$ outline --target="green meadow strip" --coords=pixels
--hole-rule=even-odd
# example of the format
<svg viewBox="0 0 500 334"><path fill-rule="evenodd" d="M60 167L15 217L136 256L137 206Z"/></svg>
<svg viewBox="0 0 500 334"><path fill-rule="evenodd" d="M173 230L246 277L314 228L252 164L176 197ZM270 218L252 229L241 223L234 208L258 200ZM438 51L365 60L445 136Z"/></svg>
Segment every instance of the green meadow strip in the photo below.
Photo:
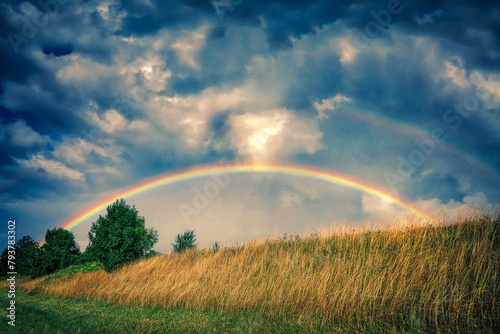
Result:
<svg viewBox="0 0 500 334"><path fill-rule="evenodd" d="M382 324L371 324L357 328L340 323L324 323L319 315L315 324L304 324L297 318L289 317L267 318L252 312L237 314L206 310L197 310L181 308L174 308L127 306L89 300L37 295L31 295L23 291L18 291L16 297L16 326L12 327L7 324L8 317L4 317L0 332L5 334L16 333L51 334L68 333L82 334L115 333L291 333L397 333ZM8 301L6 290L0 289L0 305L7 305ZM408 333L428 333L417 326L413 328L409 327Z"/></svg>

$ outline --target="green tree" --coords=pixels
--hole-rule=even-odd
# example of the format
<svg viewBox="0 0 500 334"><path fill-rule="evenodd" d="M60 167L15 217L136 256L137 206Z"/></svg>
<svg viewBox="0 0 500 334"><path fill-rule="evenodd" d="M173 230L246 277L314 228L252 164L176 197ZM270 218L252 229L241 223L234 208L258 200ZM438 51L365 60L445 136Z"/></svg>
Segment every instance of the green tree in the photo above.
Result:
<svg viewBox="0 0 500 334"><path fill-rule="evenodd" d="M16 256L16 269L19 274L32 277L32 278L37 277L42 275L42 250L41 250L38 242L34 240L29 236L24 236L17 242L15 246Z"/></svg>
<svg viewBox="0 0 500 334"><path fill-rule="evenodd" d="M78 245L75 241L73 233L63 228L55 228L51 230L47 230L45 237L45 242L41 248L42 252L42 274L51 274L57 270L65 268L76 262L77 258L80 253L80 249Z"/></svg>
<svg viewBox="0 0 500 334"><path fill-rule="evenodd" d="M196 237L194 231L195 230L186 230L185 232L176 236L175 243L172 244L174 253L179 253L183 252L188 249L196 249L197 245L196 244Z"/></svg>
<svg viewBox="0 0 500 334"><path fill-rule="evenodd" d="M135 206L131 206L126 203L124 199L119 199L111 205L107 207L107 213L105 217L100 216L92 225L89 235L89 245L86 251L90 259L101 262L106 270L109 271L116 269L121 265L138 259L144 256L150 252L158 239L157 231L152 228L146 229L144 217L139 216Z"/></svg>

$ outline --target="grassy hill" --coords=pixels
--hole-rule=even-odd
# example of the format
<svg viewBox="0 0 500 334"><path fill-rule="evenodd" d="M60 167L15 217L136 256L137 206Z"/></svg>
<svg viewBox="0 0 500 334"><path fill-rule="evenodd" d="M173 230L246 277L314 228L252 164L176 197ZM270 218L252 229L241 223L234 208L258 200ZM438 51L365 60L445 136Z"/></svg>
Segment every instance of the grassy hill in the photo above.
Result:
<svg viewBox="0 0 500 334"><path fill-rule="evenodd" d="M276 319L292 320L303 328L336 328L380 332L491 332L500 327L500 219L496 215L465 220L449 226L428 226L394 230L324 235L252 242L239 247L224 248L218 251L206 250L159 256L127 265L112 273L107 273L101 269L89 272L71 271L66 275L20 282L20 288L35 296L49 295L140 307L159 307L163 309L181 309L202 312L218 312L238 317L250 316L275 324Z"/></svg>

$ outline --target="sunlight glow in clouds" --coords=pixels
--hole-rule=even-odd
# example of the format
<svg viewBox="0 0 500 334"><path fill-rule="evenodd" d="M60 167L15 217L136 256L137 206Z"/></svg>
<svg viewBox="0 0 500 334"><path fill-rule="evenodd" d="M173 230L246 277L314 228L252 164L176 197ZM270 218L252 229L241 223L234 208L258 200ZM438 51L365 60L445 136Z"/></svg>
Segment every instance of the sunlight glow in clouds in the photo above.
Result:
<svg viewBox="0 0 500 334"><path fill-rule="evenodd" d="M286 157L292 154L300 152L304 152L308 154L312 154L322 148L321 139L322 135L313 121L298 119L290 110L272 110L272 111L261 113L256 115L248 113L232 117L229 122L231 129L229 133L229 137L232 145L242 157L254 162L266 162Z"/></svg>

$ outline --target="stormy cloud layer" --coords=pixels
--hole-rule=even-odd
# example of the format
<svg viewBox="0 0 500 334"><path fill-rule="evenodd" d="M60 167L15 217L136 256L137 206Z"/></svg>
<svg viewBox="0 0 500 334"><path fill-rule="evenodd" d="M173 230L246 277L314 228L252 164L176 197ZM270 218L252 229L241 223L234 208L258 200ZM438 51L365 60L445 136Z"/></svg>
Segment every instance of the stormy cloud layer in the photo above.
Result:
<svg viewBox="0 0 500 334"><path fill-rule="evenodd" d="M0 2L0 161L1 217L18 221L18 233L40 239L48 228L60 225L83 209L120 189L163 173L213 163L279 163L304 165L348 174L409 201L427 212L437 213L471 204L482 205L498 204L500 196L500 5L493 1L360 1L356 2L219 0L215 1L77 1L73 0L7 1ZM230 242L266 235L332 226L336 221L349 224L396 215L396 208L369 195L312 180L272 175L239 175L201 210L187 218L178 207L188 204L209 179L199 179L149 191L129 200L146 218L146 222L160 231L159 251L167 251L175 233L195 227L204 246L216 240ZM83 246L92 219L73 230Z"/></svg>

